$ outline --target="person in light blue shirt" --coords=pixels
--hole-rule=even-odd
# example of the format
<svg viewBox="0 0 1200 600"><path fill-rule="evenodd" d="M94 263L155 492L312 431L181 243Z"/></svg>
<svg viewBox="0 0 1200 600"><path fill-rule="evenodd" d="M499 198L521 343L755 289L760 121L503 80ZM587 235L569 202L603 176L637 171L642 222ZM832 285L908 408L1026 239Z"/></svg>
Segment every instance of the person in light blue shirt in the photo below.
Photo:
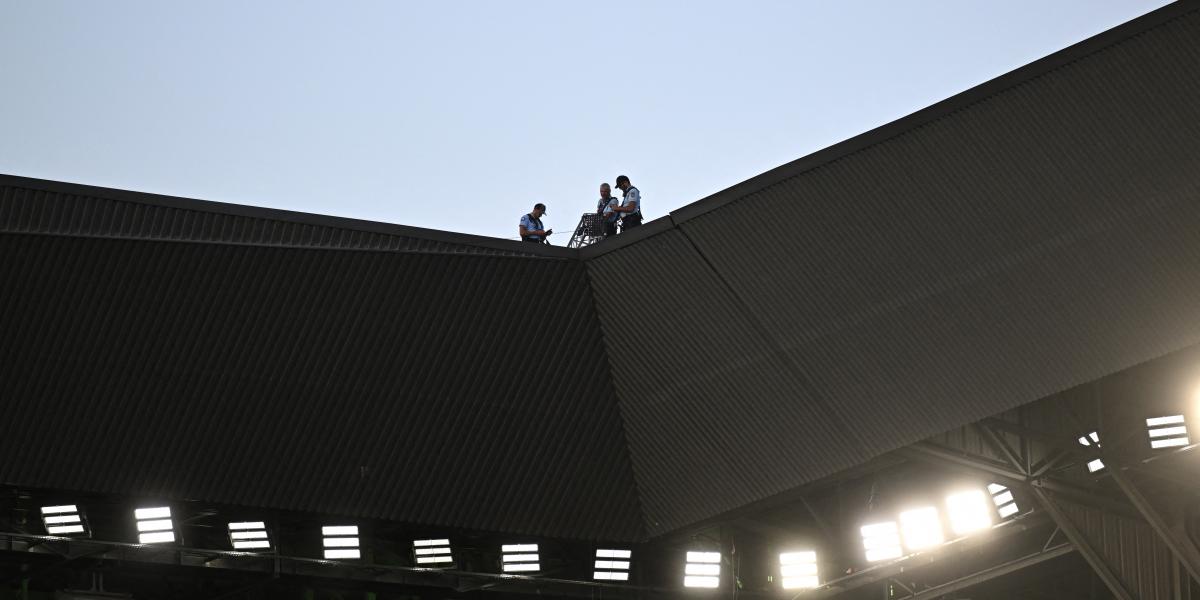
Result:
<svg viewBox="0 0 1200 600"><path fill-rule="evenodd" d="M619 205L617 198L611 196L611 189L608 183L602 183L600 187L600 198L597 205L597 213L601 215L604 225L605 237L617 235L617 224L620 214L615 210Z"/></svg>
<svg viewBox="0 0 1200 600"><path fill-rule="evenodd" d="M521 217L519 225L519 233L522 241L536 243L548 243L547 237L553 233L553 230L545 230L540 217L547 213L545 205L541 203L537 203L531 212Z"/></svg>
<svg viewBox="0 0 1200 600"><path fill-rule="evenodd" d="M621 227L622 232L640 225L642 221L640 194L639 190L631 185L630 179L625 175L619 175L616 180L616 187L623 191L623 199L620 206L613 210L622 214Z"/></svg>

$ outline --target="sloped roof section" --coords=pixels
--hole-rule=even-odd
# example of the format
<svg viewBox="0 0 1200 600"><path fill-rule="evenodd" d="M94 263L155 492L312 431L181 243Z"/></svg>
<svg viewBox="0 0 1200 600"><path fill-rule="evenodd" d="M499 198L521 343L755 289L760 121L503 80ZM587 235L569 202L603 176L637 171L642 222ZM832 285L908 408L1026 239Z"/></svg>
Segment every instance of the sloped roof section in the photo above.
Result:
<svg viewBox="0 0 1200 600"><path fill-rule="evenodd" d="M575 257L573 253L563 248L517 244L493 238L321 215L197 200L4 175L0 176L0 232L45 234L109 238L207 242L306 248L352 249L521 256Z"/></svg>
<svg viewBox="0 0 1200 600"><path fill-rule="evenodd" d="M606 359L581 263L549 259L317 249L9 234L0 235L0 360L8 433L0 438L0 480L8 484L189 499L395 520L425 525L589 539L632 540L644 534Z"/></svg>
<svg viewBox="0 0 1200 600"><path fill-rule="evenodd" d="M805 168L715 207L687 207L670 228L611 250L596 249L589 263L652 534L795 487L848 460L864 459L1200 342L1200 142L1200 13L1173 8L1173 17L1114 42L933 119L915 114L919 125ZM737 475L708 483L703 494L685 482L706 481L720 462L744 461ZM632 333L606 304L623 298L642 315ZM652 377L620 366L623 355L665 363Z"/></svg>

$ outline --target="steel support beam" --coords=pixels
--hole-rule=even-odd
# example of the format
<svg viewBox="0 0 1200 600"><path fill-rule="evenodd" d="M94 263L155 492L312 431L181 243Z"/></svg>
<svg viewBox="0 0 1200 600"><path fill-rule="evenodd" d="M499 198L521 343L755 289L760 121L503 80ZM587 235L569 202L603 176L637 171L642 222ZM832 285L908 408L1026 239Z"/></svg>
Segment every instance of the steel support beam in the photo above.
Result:
<svg viewBox="0 0 1200 600"><path fill-rule="evenodd" d="M1084 558L1096 574L1118 600L1135 600L1134 596L1129 592L1104 559L1091 545L1087 538L1071 520L1055 503L1054 499L1050 497L1047 491L1038 486L1033 486L1033 492L1041 504L1054 520L1060 529Z"/></svg>
<svg viewBox="0 0 1200 600"><path fill-rule="evenodd" d="M1192 578L1200 581L1200 551L1178 524L1172 524L1138 488L1136 484L1130 479L1129 474L1118 468L1110 468L1110 475L1133 505Z"/></svg>
<svg viewBox="0 0 1200 600"><path fill-rule="evenodd" d="M980 571L944 584L923 590L896 600L926 600L939 597L954 592L970 588L974 586L1074 552L1075 548L1069 543L1064 543L1031 555L1027 556Z"/></svg>

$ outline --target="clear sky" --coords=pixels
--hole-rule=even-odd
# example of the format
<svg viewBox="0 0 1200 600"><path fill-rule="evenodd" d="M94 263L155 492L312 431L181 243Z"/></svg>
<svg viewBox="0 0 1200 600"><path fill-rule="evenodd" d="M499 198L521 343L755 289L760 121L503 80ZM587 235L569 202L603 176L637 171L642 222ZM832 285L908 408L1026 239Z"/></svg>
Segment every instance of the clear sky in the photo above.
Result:
<svg viewBox="0 0 1200 600"><path fill-rule="evenodd" d="M2 0L0 9L0 172L11 174L221 201L361 218L501 237L516 237L517 219L538 201L546 203L561 246L581 213L594 208L598 185L625 172L641 190L648 220L784 163L876 127L1166 4L1160 0L700 1L372 1L334 2L214 0L205 2Z"/></svg>

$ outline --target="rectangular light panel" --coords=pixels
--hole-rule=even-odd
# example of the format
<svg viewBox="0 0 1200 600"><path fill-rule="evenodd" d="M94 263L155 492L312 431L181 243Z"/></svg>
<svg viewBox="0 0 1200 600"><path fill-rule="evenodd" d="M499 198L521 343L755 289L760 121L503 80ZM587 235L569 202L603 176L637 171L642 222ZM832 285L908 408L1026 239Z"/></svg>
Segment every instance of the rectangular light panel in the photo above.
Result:
<svg viewBox="0 0 1200 600"><path fill-rule="evenodd" d="M253 522L228 522L228 531L232 547L236 550L264 550L270 548L269 536L266 529L265 522L257 521Z"/></svg>
<svg viewBox="0 0 1200 600"><path fill-rule="evenodd" d="M1086 435L1078 438L1079 444L1086 447L1100 447L1098 432L1094 431ZM1087 464L1088 473L1094 473L1105 468L1101 459L1092 459Z"/></svg>
<svg viewBox="0 0 1200 600"><path fill-rule="evenodd" d="M413 540L415 562L419 566L430 566L434 567L451 565L453 561L449 539L427 539L425 540Z"/></svg>
<svg viewBox="0 0 1200 600"><path fill-rule="evenodd" d="M139 543L145 544L164 543L170 543L176 540L170 507L135 508L135 517Z"/></svg>
<svg viewBox="0 0 1200 600"><path fill-rule="evenodd" d="M361 559L359 532L358 526L322 526L323 544L323 555L325 559Z"/></svg>
<svg viewBox="0 0 1200 600"><path fill-rule="evenodd" d="M594 579L601 581L628 581L630 568L631 549L597 549L594 567Z"/></svg>
<svg viewBox="0 0 1200 600"><path fill-rule="evenodd" d="M811 589L819 586L817 559L815 551L796 551L780 553L780 569L782 588L786 590L799 589Z"/></svg>
<svg viewBox="0 0 1200 600"><path fill-rule="evenodd" d="M905 547L911 550L921 550L939 545L944 542L944 536L940 516L936 508L932 506L905 511L900 514L900 523Z"/></svg>
<svg viewBox="0 0 1200 600"><path fill-rule="evenodd" d="M866 560L872 562L898 558L903 555L899 530L895 521L890 521L861 526L861 530Z"/></svg>
<svg viewBox="0 0 1200 600"><path fill-rule="evenodd" d="M506 573L525 572L535 572L540 571L540 560L538 548L538 544L509 544L502 546L502 571Z"/></svg>
<svg viewBox="0 0 1200 600"><path fill-rule="evenodd" d="M86 534L86 529L81 514L76 505L43 506L41 510L44 527L49 535L61 535Z"/></svg>
<svg viewBox="0 0 1200 600"><path fill-rule="evenodd" d="M1146 419L1147 429L1151 447L1156 449L1185 446L1191 443L1188 435L1183 414Z"/></svg>
<svg viewBox="0 0 1200 600"><path fill-rule="evenodd" d="M718 552L688 551L686 555L684 586L691 588L717 588L720 583L721 554Z"/></svg>
<svg viewBox="0 0 1200 600"><path fill-rule="evenodd" d="M964 535L976 531L992 527L992 518L987 495L981 490L967 490L949 495L946 500L947 509L952 531L957 535Z"/></svg>
<svg viewBox="0 0 1200 600"><path fill-rule="evenodd" d="M988 484L988 490L992 497L993 502L1001 519L1005 519L1019 512L1019 509L1010 490L1001 484L995 483Z"/></svg>

